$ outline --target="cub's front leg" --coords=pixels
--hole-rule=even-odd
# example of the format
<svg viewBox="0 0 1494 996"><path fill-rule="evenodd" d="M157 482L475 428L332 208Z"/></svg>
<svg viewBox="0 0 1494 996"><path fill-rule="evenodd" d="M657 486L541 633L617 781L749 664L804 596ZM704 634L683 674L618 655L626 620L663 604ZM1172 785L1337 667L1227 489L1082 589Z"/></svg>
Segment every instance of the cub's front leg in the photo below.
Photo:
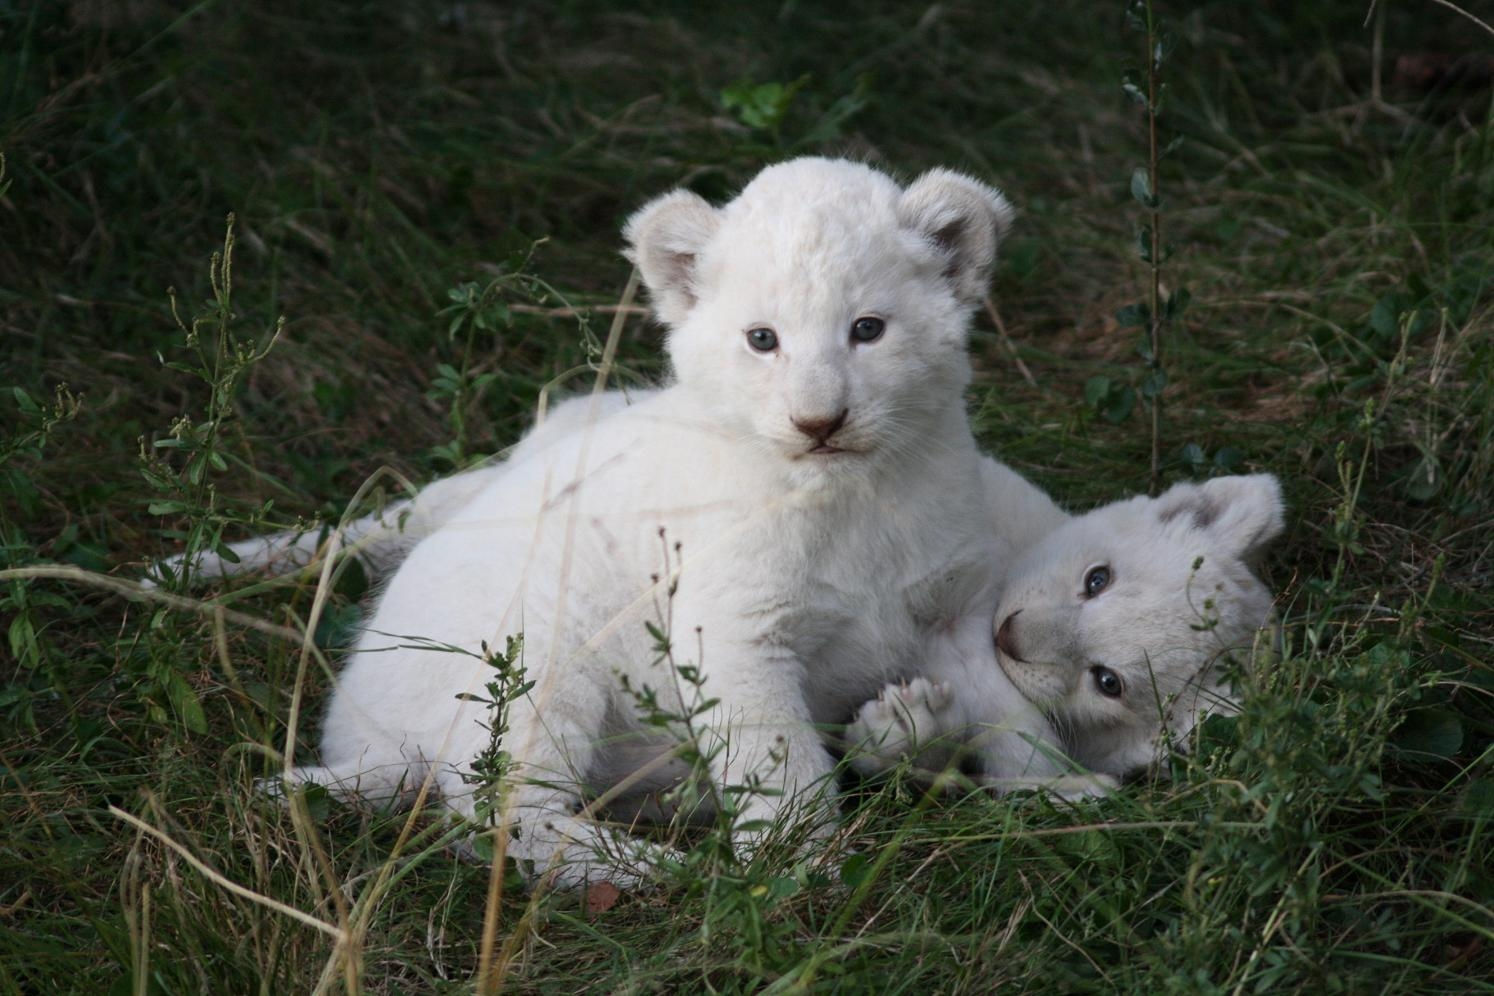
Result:
<svg viewBox="0 0 1494 996"><path fill-rule="evenodd" d="M686 575L674 617L698 635L703 694L713 702L697 731L700 749L709 762L709 776L727 804L734 808L735 838L745 854L753 851L768 825L786 815L811 822L814 837L827 834L834 817L833 761L814 722L806 694L807 664L791 645L794 619L736 609L750 599L709 599L710 590L698 592L693 599L683 594L691 582ZM724 605L734 606L732 612L721 612Z"/></svg>

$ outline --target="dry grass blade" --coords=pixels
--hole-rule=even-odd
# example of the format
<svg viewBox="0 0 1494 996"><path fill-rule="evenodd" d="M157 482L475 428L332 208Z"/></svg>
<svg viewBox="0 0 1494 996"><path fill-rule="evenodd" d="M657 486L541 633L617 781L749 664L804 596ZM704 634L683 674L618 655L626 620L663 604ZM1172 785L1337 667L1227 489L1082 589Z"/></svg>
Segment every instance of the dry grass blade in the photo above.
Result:
<svg viewBox="0 0 1494 996"><path fill-rule="evenodd" d="M127 823L171 849L195 869L215 884L236 895L273 910L327 935L343 946L350 939L344 930L273 898L256 892L233 881L210 867L186 848L163 832L131 814L111 805L107 809L111 815Z"/></svg>

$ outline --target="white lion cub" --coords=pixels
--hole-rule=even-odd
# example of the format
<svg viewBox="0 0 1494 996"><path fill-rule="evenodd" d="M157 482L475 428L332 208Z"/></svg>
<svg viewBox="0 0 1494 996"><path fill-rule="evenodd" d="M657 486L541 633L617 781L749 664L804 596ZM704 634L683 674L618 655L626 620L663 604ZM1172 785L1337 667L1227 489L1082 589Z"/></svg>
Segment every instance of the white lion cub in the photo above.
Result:
<svg viewBox="0 0 1494 996"><path fill-rule="evenodd" d="M1043 710L1058 730L1067 753L1089 771L1119 778L1154 764L1168 746L1185 747L1188 734L1206 713L1235 711L1222 660L1232 653L1247 663L1256 647L1271 640L1272 595L1250 568L1283 527L1280 486L1270 474L1219 478L1200 485L1179 484L1157 498L1135 497L1066 520L1027 548L1011 563L986 642L994 657L970 656L968 667L890 687L862 708L847 733L857 768L872 773L908 756L923 768L939 771L1011 710L1006 701L969 692L983 667L998 667L1027 699Z"/></svg>
<svg viewBox="0 0 1494 996"><path fill-rule="evenodd" d="M1000 556L982 495L984 470L965 417L967 324L985 285L1009 210L997 191L949 171L933 170L903 189L882 173L852 162L802 158L766 169L733 201L719 209L683 190L658 198L630 218L625 233L667 337L677 382L576 432L558 432L498 473L452 479L439 524L399 564L341 676L322 727L321 765L295 768L290 779L369 799L400 799L429 777L454 812L475 815L470 767L489 743L487 710L462 696L481 692L492 671L473 656L521 630L530 692L512 704L504 746L514 759L514 783L501 802L514 835L508 851L564 885L601 875L620 885L633 881L625 869L596 865L598 852L657 859L659 853L584 818L582 798L617 787L643 793L680 777L667 755L675 740L643 722L628 689L649 689L667 709L686 705L672 662L696 665L713 704L701 718L712 781L721 788L750 782L738 820L771 819L783 807L824 818L832 761L814 723L849 714L894 676L916 671L931 637L973 616L989 631L989 604L972 613ZM1024 710L991 764L1011 778L1050 770L1047 752L1026 745L1056 742L1056 734L1037 710ZM671 634L673 662L661 661L650 625Z"/></svg>

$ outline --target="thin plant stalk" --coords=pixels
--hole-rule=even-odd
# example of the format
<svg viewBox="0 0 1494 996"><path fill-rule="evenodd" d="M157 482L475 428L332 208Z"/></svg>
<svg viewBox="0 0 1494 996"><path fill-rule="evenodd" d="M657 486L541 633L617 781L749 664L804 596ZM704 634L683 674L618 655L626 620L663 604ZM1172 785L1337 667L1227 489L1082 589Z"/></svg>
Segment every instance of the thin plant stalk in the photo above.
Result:
<svg viewBox="0 0 1494 996"><path fill-rule="evenodd" d="M1148 176L1150 227L1149 254L1149 372L1154 383L1159 383L1162 369L1162 327L1163 321L1161 284L1162 240L1159 190L1158 103L1161 54L1151 0L1145 0L1148 149ZM1161 386L1150 393L1150 494L1157 495L1161 485Z"/></svg>

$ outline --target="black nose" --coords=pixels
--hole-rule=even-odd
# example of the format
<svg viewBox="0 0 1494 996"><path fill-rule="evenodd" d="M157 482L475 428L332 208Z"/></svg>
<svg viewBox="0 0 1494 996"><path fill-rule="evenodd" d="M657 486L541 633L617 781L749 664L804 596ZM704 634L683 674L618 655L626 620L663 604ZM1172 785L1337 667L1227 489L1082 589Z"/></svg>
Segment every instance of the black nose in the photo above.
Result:
<svg viewBox="0 0 1494 996"><path fill-rule="evenodd" d="M843 427L848 417L848 407L832 418L804 419L792 419L793 424L796 428L817 443L823 443Z"/></svg>
<svg viewBox="0 0 1494 996"><path fill-rule="evenodd" d="M1017 650L1013 628L1013 622L1020 609L1006 617L997 629L995 639L996 648L1005 656L1019 662L1024 661Z"/></svg>

